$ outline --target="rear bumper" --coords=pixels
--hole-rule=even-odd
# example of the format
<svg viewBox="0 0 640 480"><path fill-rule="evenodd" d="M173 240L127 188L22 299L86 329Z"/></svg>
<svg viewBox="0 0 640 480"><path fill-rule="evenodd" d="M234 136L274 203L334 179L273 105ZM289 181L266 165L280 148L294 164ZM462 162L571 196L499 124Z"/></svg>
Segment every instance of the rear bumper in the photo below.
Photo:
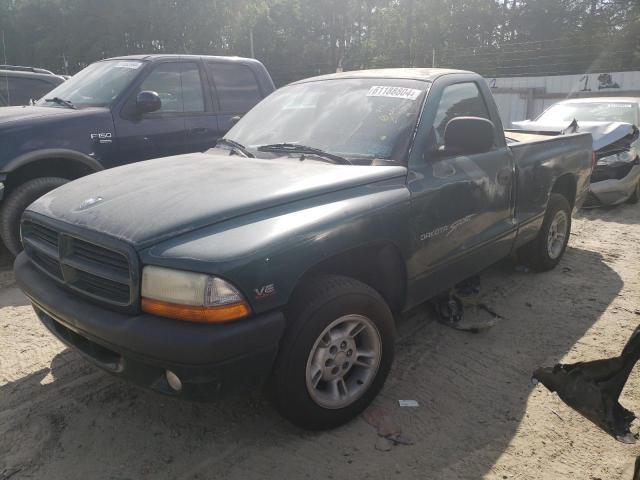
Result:
<svg viewBox="0 0 640 480"><path fill-rule="evenodd" d="M623 202L629 198L640 181L640 165L635 165L623 179L610 179L592 183L590 189L591 193L597 201L594 205L585 205L585 207L592 206L598 206L615 205Z"/></svg>
<svg viewBox="0 0 640 480"><path fill-rule="evenodd" d="M36 312L43 324L61 341L76 350L97 366L115 375L161 393L201 399L212 399L221 395L257 388L268 378L278 350L279 341L284 331L285 322L283 314L277 311L222 325L206 325L167 319L146 314L128 315L111 311L79 298L65 290L34 267L23 253L18 256L14 266L17 283L32 301ZM165 376L167 369L177 375L183 384L179 393L170 387Z"/></svg>

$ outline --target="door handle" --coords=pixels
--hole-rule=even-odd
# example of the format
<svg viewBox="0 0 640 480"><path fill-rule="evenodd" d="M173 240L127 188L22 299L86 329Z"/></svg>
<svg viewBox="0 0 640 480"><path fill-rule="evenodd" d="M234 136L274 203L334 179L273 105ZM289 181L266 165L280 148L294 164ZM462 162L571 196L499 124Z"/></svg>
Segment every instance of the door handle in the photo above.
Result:
<svg viewBox="0 0 640 480"><path fill-rule="evenodd" d="M188 133L188 134L193 136L202 135L206 134L208 130L206 129L208 128L201 127L199 128L194 128L189 130Z"/></svg>
<svg viewBox="0 0 640 480"><path fill-rule="evenodd" d="M504 186L508 185L512 182L513 174L512 169L508 167L505 167L500 170L497 175L497 183Z"/></svg>

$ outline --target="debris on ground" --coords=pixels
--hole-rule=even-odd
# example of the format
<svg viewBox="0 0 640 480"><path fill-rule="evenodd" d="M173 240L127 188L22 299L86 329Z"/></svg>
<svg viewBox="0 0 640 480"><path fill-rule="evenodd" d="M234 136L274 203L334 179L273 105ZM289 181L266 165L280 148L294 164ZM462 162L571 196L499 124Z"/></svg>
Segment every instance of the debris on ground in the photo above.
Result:
<svg viewBox="0 0 640 480"><path fill-rule="evenodd" d="M431 302L436 311L438 320L445 325L455 329L475 333L487 330L493 327L501 317L490 308L482 301L480 276L473 276L459 283L448 292L437 297Z"/></svg>
<svg viewBox="0 0 640 480"><path fill-rule="evenodd" d="M381 451L389 451L393 445L413 445L414 441L402 434L402 430L393 420L389 411L381 407L374 406L367 409L362 415L365 421L376 429L377 433L380 438L376 441L375 448Z"/></svg>
<svg viewBox="0 0 640 480"><path fill-rule="evenodd" d="M419 407L419 403L415 400L399 400L399 406L402 407Z"/></svg>
<svg viewBox="0 0 640 480"><path fill-rule="evenodd" d="M630 374L640 357L640 326L634 331L619 357L572 364L558 364L550 368L539 368L533 373L533 378L541 383L549 390L556 393L566 404L621 442L630 444L635 443L637 438L630 431L631 424L636 417L633 413L620 405L619 398Z"/></svg>

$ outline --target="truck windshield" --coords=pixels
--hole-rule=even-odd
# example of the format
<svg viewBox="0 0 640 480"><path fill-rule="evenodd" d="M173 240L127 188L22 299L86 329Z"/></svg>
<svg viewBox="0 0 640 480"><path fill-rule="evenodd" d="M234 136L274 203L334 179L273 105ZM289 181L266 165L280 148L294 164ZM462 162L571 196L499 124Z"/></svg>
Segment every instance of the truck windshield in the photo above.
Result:
<svg viewBox="0 0 640 480"><path fill-rule="evenodd" d="M583 103L563 103L557 104L551 107L538 117L536 121L540 122L557 123L569 123L574 120L581 121L622 122L634 124L639 123L637 122L635 106L631 103L615 102L606 102L598 103L587 102Z"/></svg>
<svg viewBox="0 0 640 480"><path fill-rule="evenodd" d="M420 113L422 101L431 83L425 81L381 78L368 79L340 79L315 81L287 86L273 93L255 107L227 134L226 138L241 144L260 157L260 147L282 144L297 144L315 148L331 154L347 158L367 160L380 159L406 163L406 155Z"/></svg>
<svg viewBox="0 0 640 480"><path fill-rule="evenodd" d="M78 108L94 106L109 106L127 86L140 70L144 63L136 60L109 60L95 63L89 66L78 73L36 102L36 105L60 106L53 102L46 102L46 99L58 98L68 102Z"/></svg>

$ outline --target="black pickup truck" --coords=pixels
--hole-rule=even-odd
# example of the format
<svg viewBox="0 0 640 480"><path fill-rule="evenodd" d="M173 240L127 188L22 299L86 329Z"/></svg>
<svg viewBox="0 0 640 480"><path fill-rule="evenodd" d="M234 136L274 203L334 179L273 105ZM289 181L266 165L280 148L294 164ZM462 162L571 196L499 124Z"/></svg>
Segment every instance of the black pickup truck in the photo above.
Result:
<svg viewBox="0 0 640 480"><path fill-rule="evenodd" d="M393 313L409 309L515 251L536 270L550 270L561 260L569 237L572 211L587 195L592 162L592 138L589 133L554 137L532 135L533 140L506 142L497 109L485 81L474 73L432 69L400 69L343 73L302 81L278 90L255 107L211 151L138 163L84 177L45 195L27 209L21 225L25 250L15 261L16 280L33 303L37 315L55 336L107 371L168 395L206 397L269 381L279 410L296 424L309 428L326 428L347 421L364 409L382 387L393 360L395 327Z"/></svg>
<svg viewBox="0 0 640 480"><path fill-rule="evenodd" d="M21 250L19 235L19 219L25 207L44 193L73 179L108 168L147 159L208 150L245 113L275 89L267 70L256 60L232 57L160 55L145 55L108 59L92 64L44 96L33 106L0 108L0 236L9 250L15 254Z"/></svg>

